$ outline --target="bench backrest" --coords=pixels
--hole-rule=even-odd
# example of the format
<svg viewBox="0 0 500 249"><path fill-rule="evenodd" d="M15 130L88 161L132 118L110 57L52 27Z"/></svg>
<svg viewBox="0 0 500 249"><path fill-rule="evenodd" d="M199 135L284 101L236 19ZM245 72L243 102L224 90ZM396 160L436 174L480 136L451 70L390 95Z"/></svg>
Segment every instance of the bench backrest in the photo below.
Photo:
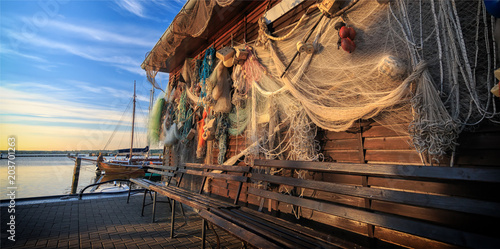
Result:
<svg viewBox="0 0 500 249"><path fill-rule="evenodd" d="M179 176L179 178L176 186L180 186L182 179L185 174L189 175L202 177L201 185L198 193L202 194L205 185L208 177L230 181L238 182L238 188L236 196L234 200L235 206L238 202L242 187L242 184L248 181L247 175L250 171L250 166L237 166L215 165L202 164L192 163L185 163L184 166L176 170Z"/></svg>
<svg viewBox="0 0 500 249"><path fill-rule="evenodd" d="M151 164L147 166L148 168L147 172L149 173L161 175L164 180L166 177L166 181L167 185L169 185L172 179L176 176L177 172L177 167L173 166L166 166L155 164Z"/></svg>
<svg viewBox="0 0 500 249"><path fill-rule="evenodd" d="M500 220L500 211L499 194L496 190L500 185L500 170L491 168L453 168L422 166L382 165L310 162L271 160L255 160L251 177L252 181L265 182L315 191L315 194L302 198L258 188L249 184L248 193L258 196L367 224L368 228L367 235L373 236L376 228L388 229L460 246L471 246L476 247L497 245L500 241L495 235L498 229L494 229ZM284 176L283 171L276 175L261 173L262 168L284 169L290 176ZM294 177L299 170L308 170L306 180Z"/></svg>

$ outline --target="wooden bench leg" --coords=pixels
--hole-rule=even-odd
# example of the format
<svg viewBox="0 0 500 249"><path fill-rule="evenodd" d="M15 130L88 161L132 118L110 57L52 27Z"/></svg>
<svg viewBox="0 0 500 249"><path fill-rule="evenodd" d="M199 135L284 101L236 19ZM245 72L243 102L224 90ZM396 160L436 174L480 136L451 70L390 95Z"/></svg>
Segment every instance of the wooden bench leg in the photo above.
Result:
<svg viewBox="0 0 500 249"><path fill-rule="evenodd" d="M169 205L170 210L172 211L171 200L168 196L167 199L167 201Z"/></svg>
<svg viewBox="0 0 500 249"><path fill-rule="evenodd" d="M154 192L153 195L153 202L152 206L153 204L152 211L152 223L156 222L155 221L155 216L156 206L157 196L157 192Z"/></svg>
<svg viewBox="0 0 500 249"><path fill-rule="evenodd" d="M186 217L183 207L182 203L179 203L182 215L183 216L185 221L186 221Z"/></svg>
<svg viewBox="0 0 500 249"><path fill-rule="evenodd" d="M171 202L172 207L171 218L171 225L170 238L174 238L174 231L175 215L175 200L172 199Z"/></svg>
<svg viewBox="0 0 500 249"><path fill-rule="evenodd" d="M204 219L202 219L202 249L206 248L205 247L206 233L206 220Z"/></svg>
<svg viewBox="0 0 500 249"><path fill-rule="evenodd" d="M129 202L129 201L131 194L131 188L133 183L131 182L129 182L129 188L127 200L127 205Z"/></svg>
<svg viewBox="0 0 500 249"><path fill-rule="evenodd" d="M145 201L148 189L145 189L144 192L142 207L141 216L145 216L144 215Z"/></svg>

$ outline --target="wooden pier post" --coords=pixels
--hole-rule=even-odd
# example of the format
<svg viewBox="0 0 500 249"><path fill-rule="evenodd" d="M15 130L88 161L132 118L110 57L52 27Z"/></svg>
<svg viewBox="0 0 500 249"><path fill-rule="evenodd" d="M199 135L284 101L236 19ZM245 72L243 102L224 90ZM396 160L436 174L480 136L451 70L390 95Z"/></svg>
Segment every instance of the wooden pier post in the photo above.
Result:
<svg viewBox="0 0 500 249"><path fill-rule="evenodd" d="M76 194L78 183L80 171L81 162L81 158L79 157L77 157L75 161L75 165L74 170L72 183L71 194Z"/></svg>

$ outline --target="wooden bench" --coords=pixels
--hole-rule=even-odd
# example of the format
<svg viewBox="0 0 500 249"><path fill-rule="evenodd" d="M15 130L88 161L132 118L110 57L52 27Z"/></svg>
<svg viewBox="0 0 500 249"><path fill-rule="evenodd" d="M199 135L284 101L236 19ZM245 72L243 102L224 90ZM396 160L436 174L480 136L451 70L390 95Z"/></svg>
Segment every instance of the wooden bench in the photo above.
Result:
<svg viewBox="0 0 500 249"><path fill-rule="evenodd" d="M132 184L135 184L139 186L144 189L144 194L143 198L141 216L144 216L144 212L145 206L153 204L152 213L152 222L155 223L155 217L157 198L156 192L151 189L152 186L160 186L169 185L171 181L176 175L177 167L171 166L165 166L154 164L150 164L152 165L147 165L147 172L151 174L150 176L154 174L160 175L164 181L152 181L151 179L139 178L134 178L130 179L129 186L129 190L127 199L127 203L129 203L132 188ZM152 202L147 204L146 203L146 197L149 192L150 196L153 191ZM170 200L168 198L167 202L170 204Z"/></svg>
<svg viewBox="0 0 500 249"><path fill-rule="evenodd" d="M416 166L333 163L256 160L255 166L295 171L306 170L317 175L308 179L256 173L252 173L253 180L307 189L317 191L316 195L302 198L250 187L248 193L305 208L349 220L366 224L368 237L377 237L381 240L387 240L398 233L404 240L413 237L417 246L424 241L418 237L441 242L452 245L470 247L491 247L500 244L497 234L498 229L494 229L500 220L500 204L497 191L500 181L500 170L492 168L460 168ZM320 180L325 174L330 174L331 181ZM405 236L400 234L408 234L413 236Z"/></svg>
<svg viewBox="0 0 500 249"><path fill-rule="evenodd" d="M205 165L206 164L185 163L184 167L177 168L177 185L170 185L162 186L158 185L150 185L150 189L161 195L168 197L171 201L172 210L171 215L171 232L170 237L174 238L175 210L175 202L178 201L179 203L187 205L199 211L222 208L227 209L234 209L240 207L237 206L239 197L243 183L248 181L246 174L250 172L250 167L246 166ZM226 200L217 199L203 194L207 179L207 178L220 179L230 182L237 182L239 187L235 198L231 203ZM195 191L189 190L181 187L183 178L189 175L189 176L193 177L192 182L200 182L199 189L195 189ZM206 224L203 219L202 226L203 247L205 242Z"/></svg>
<svg viewBox="0 0 500 249"><path fill-rule="evenodd" d="M500 205L497 191L500 181L500 170L491 168L454 168L442 167L330 163L267 160L255 160L250 179L262 186L288 186L290 193L282 193L259 187L255 184L249 184L247 193L276 202L275 207L285 204L295 211L302 207L311 216L318 215L317 223L327 222L332 216L339 220L357 224L363 230L353 231L357 234L365 234L366 243L357 245L346 240L337 238L332 234L319 232L248 208L230 209L223 208L204 210L199 213L202 217L225 230L259 248L325 248L336 246L345 248L362 247L385 247L386 240L399 245L414 247L425 247L431 245L450 248L457 247L497 247L500 243L497 226L500 216ZM307 179L296 178L298 171L307 170ZM260 172L267 168L267 173L271 168L280 174L273 175ZM302 192L306 193L301 197L289 194ZM346 226L351 231L356 229ZM308 220L302 217L299 221Z"/></svg>
<svg viewBox="0 0 500 249"><path fill-rule="evenodd" d="M337 247L346 248L385 247L389 241L397 246L424 247L431 245L445 248L462 247L493 247L500 244L496 228L500 218L500 194L497 190L500 185L500 170L492 168L454 168L442 167L306 162L270 160L255 160L249 179L245 175L251 168L244 166L232 166L189 164L177 170L178 184L165 186L151 185L150 189L171 199L173 208L176 201L195 208L203 219L202 234L204 247L206 222L210 222L257 248L328 248ZM274 209L302 210L312 219L302 217L298 220L281 219L275 216L237 205L243 184L248 180L254 183L247 183L247 194L272 202ZM208 177L238 182L238 190L232 203L202 194ZM185 174L199 178L201 184L196 192L179 187ZM318 223L327 223L327 232L304 226ZM171 238L174 234L175 208L172 209ZM279 186L286 186L289 191L275 191ZM306 177L298 178L296 172L304 172ZM281 215L286 218L288 214L284 211ZM343 230L349 231L345 237ZM366 240L356 240L360 236ZM296 195L303 192L303 196Z"/></svg>

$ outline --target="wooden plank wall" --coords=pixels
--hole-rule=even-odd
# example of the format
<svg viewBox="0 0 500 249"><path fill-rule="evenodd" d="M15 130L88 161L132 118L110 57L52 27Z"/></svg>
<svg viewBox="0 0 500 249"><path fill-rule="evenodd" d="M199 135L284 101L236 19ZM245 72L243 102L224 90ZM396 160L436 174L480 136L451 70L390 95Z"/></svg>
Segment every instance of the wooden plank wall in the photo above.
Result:
<svg viewBox="0 0 500 249"><path fill-rule="evenodd" d="M402 136L391 129L374 122L359 121L361 122L345 132L336 132L324 131L320 132L318 137L321 142L322 148L322 152L328 161L359 163L378 163L391 164L424 165L423 160L429 165L430 159L425 154L421 156L412 145L410 136ZM474 131L466 131L460 134L454 160L454 167L495 166L500 166L500 162L495 158L500 152L500 143L496 142L500 140L500 126L486 123L480 126ZM450 166L452 154L451 153L439 159L439 162L432 161L432 166ZM409 124L399 124L400 128L407 128Z"/></svg>
<svg viewBox="0 0 500 249"><path fill-rule="evenodd" d="M410 165L422 165L423 159L411 145L410 136L402 136L387 128L371 121L358 121L352 128L345 132L334 132L319 130L318 137L326 160L336 162L401 164ZM466 186L455 183L443 182L428 182L414 180L332 174L320 174L306 175L311 178L320 178L325 181L346 183L354 185L406 191L452 195L494 200L500 198L500 194L490 191L480 191L484 189L495 189L499 186L491 186L487 184L470 184ZM457 228L488 233L486 224L494 225L491 220L484 220L484 217L472 216L426 208L413 207L401 204L397 205L356 197L305 190L305 196L312 196L334 202L423 219ZM488 124L472 132L464 132L460 137L455 159L455 167L485 166L492 167L500 165L496 159L500 152L500 126ZM379 227L375 228L363 223L307 210L302 210L302 217L364 235L410 247L449 248L453 246ZM215 34L209 40L206 47L201 47L189 58L200 58L208 47L213 46L217 49L231 44L231 36L234 42L242 43L256 39L258 32L258 20L263 14L268 3L267 1L256 1L249 4L241 14L229 21ZM209 180L207 190L212 194L224 197L235 197L237 185L221 180ZM307 1L276 21L270 28L279 29L298 21L302 14L314 1ZM248 145L243 136L230 136L228 140L228 149L226 159L238 153ZM270 210L278 210L285 214L292 214L292 205L266 202L263 207ZM245 183L240 199L244 203L257 206L261 205L261 200L255 196L247 194ZM170 83L179 78L181 64L170 76ZM211 159L213 163L217 163L218 148L213 148ZM448 166L451 159L450 156L441 159L439 165ZM273 0L271 6L280 2ZM408 123L397 126L407 127Z"/></svg>

